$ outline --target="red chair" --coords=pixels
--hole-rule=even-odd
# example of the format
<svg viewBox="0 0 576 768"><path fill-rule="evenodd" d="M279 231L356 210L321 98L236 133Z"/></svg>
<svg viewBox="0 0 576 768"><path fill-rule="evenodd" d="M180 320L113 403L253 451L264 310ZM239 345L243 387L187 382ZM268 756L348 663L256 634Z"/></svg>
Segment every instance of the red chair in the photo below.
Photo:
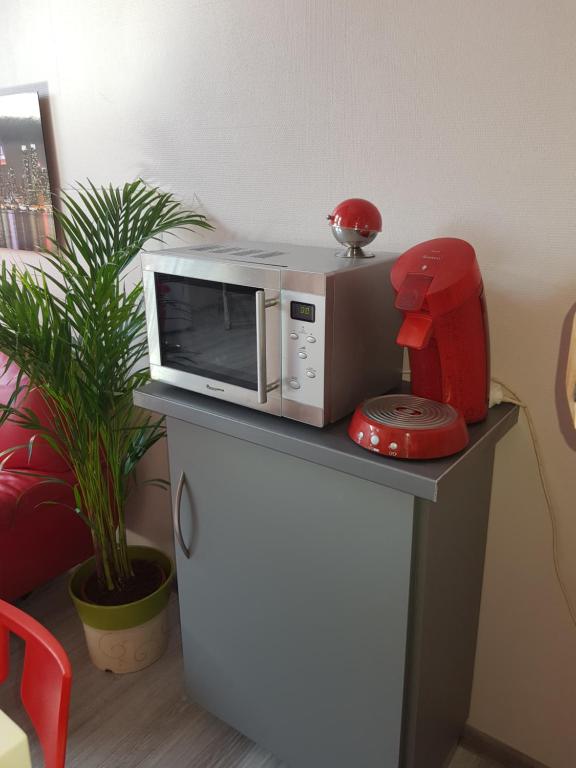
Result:
<svg viewBox="0 0 576 768"><path fill-rule="evenodd" d="M75 502L71 486L74 482L73 474L62 460L45 441L35 440L31 456L26 448L20 449L6 461L0 475L0 599L15 600L86 559L93 553L90 530L74 511ZM0 427L0 452L21 445L27 445L32 435L30 431L9 420ZM5 369L6 357L0 353L0 402L7 403L15 387L18 371L15 365ZM50 415L39 390L26 390L19 399L45 423L49 423ZM58 477L70 485L54 485L43 481L50 477ZM18 474L24 470L33 474Z"/></svg>
<svg viewBox="0 0 576 768"><path fill-rule="evenodd" d="M65 651L53 635L37 621L19 609L0 599L0 684L7 678L9 667L9 638L11 631L25 641L24 661L20 692L23 705L34 727L42 748L46 768L64 768L66 748L72 674L70 662Z"/></svg>

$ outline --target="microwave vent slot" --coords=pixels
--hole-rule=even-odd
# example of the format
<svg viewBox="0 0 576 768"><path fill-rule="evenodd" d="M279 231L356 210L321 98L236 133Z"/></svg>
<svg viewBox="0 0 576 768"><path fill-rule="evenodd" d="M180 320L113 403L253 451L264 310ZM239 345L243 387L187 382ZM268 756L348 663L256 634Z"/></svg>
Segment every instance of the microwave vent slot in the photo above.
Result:
<svg viewBox="0 0 576 768"><path fill-rule="evenodd" d="M284 252L276 250L272 251L268 251L259 249L250 249L234 247L228 247L216 245L205 245L193 247L191 250L198 252L202 251L222 255L232 255L244 258L249 257L256 259L266 259L284 255Z"/></svg>
<svg viewBox="0 0 576 768"><path fill-rule="evenodd" d="M270 258L284 255L284 253L280 251L261 251L257 252L251 252L252 258L266 259Z"/></svg>

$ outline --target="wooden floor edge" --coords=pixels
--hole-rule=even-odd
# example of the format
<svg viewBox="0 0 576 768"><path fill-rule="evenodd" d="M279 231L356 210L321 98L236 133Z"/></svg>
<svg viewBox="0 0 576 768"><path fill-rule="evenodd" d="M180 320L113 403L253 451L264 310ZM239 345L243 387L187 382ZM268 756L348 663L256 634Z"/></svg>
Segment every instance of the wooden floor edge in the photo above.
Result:
<svg viewBox="0 0 576 768"><path fill-rule="evenodd" d="M505 768L549 768L546 765L522 753L500 741L467 724L464 727L460 741L460 745L466 749L479 755L495 761L499 763Z"/></svg>

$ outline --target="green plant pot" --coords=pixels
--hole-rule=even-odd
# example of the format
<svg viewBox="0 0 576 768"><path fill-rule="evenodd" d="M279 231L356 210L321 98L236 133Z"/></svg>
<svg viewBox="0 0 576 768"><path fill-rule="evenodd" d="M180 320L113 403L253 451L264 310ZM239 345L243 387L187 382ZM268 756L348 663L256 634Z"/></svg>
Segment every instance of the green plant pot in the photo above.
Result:
<svg viewBox="0 0 576 768"><path fill-rule="evenodd" d="M168 642L168 621L167 610L174 573L174 565L168 556L154 548L134 545L129 547L129 559L151 560L158 563L166 574L166 580L158 589L143 599L123 605L103 606L90 603L82 599L84 583L94 571L95 563L93 556L74 571L69 583L69 591L83 625L89 652L92 661L98 668L119 673L133 672L150 665L162 655Z"/></svg>

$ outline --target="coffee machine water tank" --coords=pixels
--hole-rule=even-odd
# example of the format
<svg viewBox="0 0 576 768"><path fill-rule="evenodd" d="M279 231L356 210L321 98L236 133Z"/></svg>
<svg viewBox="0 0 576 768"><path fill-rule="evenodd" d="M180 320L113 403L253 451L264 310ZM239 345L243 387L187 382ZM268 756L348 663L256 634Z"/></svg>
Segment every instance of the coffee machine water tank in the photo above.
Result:
<svg viewBox="0 0 576 768"><path fill-rule="evenodd" d="M409 352L412 379L412 394L450 404L463 415L468 424L482 420L487 414L489 386L489 351L487 319L482 280L474 249L464 240L453 238L440 238L421 243L402 254L392 268L391 280L396 293L395 307L403 312L404 320L397 338L398 344L406 346Z"/></svg>

